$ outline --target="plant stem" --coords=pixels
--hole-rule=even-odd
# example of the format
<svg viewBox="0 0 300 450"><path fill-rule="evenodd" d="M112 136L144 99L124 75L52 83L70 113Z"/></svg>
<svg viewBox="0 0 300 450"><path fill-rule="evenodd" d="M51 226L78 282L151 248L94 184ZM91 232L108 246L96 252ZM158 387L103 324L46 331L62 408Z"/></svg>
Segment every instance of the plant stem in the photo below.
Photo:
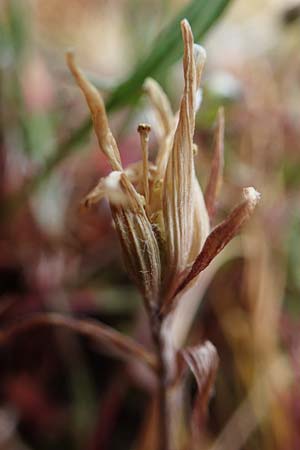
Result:
<svg viewBox="0 0 300 450"><path fill-rule="evenodd" d="M168 388L167 371L167 367L166 362L164 356L164 345L163 340L159 339L157 350L159 361L159 381L158 379L159 387L158 385L159 393L159 421L160 427L159 446L159 450L171 450L171 446L170 425L170 417L168 405Z"/></svg>
<svg viewBox="0 0 300 450"><path fill-rule="evenodd" d="M169 345L167 337L164 331L163 323L156 316L151 322L152 335L155 346L159 366L158 373L158 400L159 404L158 429L158 450L174 450L172 431L172 412L170 406L170 399L169 384L172 367L172 362L170 365L170 357L172 350Z"/></svg>

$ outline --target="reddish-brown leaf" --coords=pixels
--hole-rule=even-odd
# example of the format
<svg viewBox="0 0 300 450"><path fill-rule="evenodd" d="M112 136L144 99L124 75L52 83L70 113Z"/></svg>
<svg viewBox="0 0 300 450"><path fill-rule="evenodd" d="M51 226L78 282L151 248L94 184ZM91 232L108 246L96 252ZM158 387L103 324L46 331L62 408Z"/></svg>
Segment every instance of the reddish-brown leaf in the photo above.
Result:
<svg viewBox="0 0 300 450"><path fill-rule="evenodd" d="M244 201L237 206L226 219L213 229L206 240L202 249L199 255L196 259L190 271L176 292L175 296L181 291L201 272L206 268L213 259L230 241L237 234L244 223L249 219L261 195L252 187L244 188L243 192L244 196Z"/></svg>
<svg viewBox="0 0 300 450"><path fill-rule="evenodd" d="M55 313L39 313L28 318L24 318L0 331L0 346L6 345L14 336L38 328L47 326L62 327L70 330L90 338L100 345L109 349L114 354L126 360L133 358L145 364L156 372L157 366L156 359L154 355L148 352L141 346L128 336L122 334L110 327L101 323L92 320L80 319L65 316Z"/></svg>
<svg viewBox="0 0 300 450"><path fill-rule="evenodd" d="M205 417L208 404L213 388L218 366L219 359L217 354L217 350L211 342L207 341L205 343L197 346L187 348L181 351L181 354L187 365L195 376L198 388L198 392L194 404L192 416L192 426L193 434L197 436L201 428L201 426Z"/></svg>

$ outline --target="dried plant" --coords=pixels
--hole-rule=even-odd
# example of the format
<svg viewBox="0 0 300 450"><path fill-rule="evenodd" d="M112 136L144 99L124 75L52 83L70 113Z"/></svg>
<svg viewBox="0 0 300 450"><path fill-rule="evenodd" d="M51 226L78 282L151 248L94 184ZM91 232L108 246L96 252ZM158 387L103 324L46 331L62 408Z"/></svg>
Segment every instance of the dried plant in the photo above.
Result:
<svg viewBox="0 0 300 450"><path fill-rule="evenodd" d="M194 157L196 147L193 141L196 113L201 101L200 81L206 57L205 49L194 43L192 31L187 20L182 20L181 25L184 47L183 65L184 79L184 90L178 112L174 114L163 90L154 79L146 79L144 89L153 107L158 120L158 151L154 163L149 160L148 148L150 125L141 123L138 127L142 151L142 160L123 169L118 147L110 129L102 97L77 66L72 52L67 54L68 65L89 106L100 148L111 164L112 172L100 181L82 203L88 207L106 197L109 202L116 230L120 240L126 269L140 292L147 312L155 350L152 354L129 338L106 326L84 320L78 320L55 315L41 315L18 324L8 332L1 332L0 337L1 342L9 338L10 334L24 330L31 326L43 326L49 324L68 327L105 345L123 357L138 359L155 373L158 381L157 395L159 406L159 450L174 450L182 447L176 436L176 387L184 383L186 373L189 368L197 380L198 391L191 420L191 434L185 437L185 444L190 448L197 448L198 430L203 420L217 369L218 359L216 348L209 342L179 350L175 349L170 331L174 313L184 293L198 278L200 274L235 235L251 215L260 197L253 187L244 188L242 201L223 222L211 230L211 222L214 215L216 199L222 180L224 124L224 110L219 110L213 161L206 192L204 196L195 174Z"/></svg>
<svg viewBox="0 0 300 450"><path fill-rule="evenodd" d="M187 21L183 20L181 24L184 46L183 68L184 74L184 90L179 110L174 116L167 98L160 86L152 78L145 81L144 88L154 108L160 126L158 151L154 164L148 158L149 124L140 124L138 128L140 135L142 151L142 161L123 168L119 151L109 127L103 100L98 92L89 82L76 64L72 53L68 53L67 60L70 70L85 96L92 115L94 127L100 147L109 160L113 170L106 178L102 178L97 185L85 199L84 204L88 207L105 197L109 200L113 218L121 244L126 268L142 295L148 315L158 362L159 396L160 400L160 448L165 450L176 448L172 436L172 411L167 387L174 383L178 374L177 356L168 331L173 312L183 293L224 247L237 233L251 214L260 196L252 186L243 190L244 199L225 220L210 232L210 221L214 213L216 196L222 179L224 119L223 110L219 112L215 154L205 200L195 174L194 163L195 146L193 140L196 111L200 103L200 80L206 56L205 51L201 46L194 44L192 31ZM216 370L217 354L212 344L207 343L202 346L183 350L180 354L196 376L200 392L196 410L198 415L207 401Z"/></svg>

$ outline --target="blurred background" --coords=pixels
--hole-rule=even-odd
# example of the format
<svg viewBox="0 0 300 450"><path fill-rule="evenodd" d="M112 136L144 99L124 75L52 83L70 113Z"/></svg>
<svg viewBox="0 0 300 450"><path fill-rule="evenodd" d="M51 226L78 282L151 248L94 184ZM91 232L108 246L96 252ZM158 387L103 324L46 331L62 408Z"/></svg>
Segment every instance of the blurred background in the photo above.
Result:
<svg viewBox="0 0 300 450"><path fill-rule="evenodd" d="M218 348L220 367L198 449L296 450L300 448L300 150L300 2L285 0L208 0L188 1L178 0L47 0L0 0L0 324L3 329L36 312L51 311L100 320L150 346L146 320L139 296L125 273L108 205L105 201L86 213L80 212L80 200L110 168L100 151L90 127L85 101L68 73L64 57L66 49L75 48L78 63L103 94L107 102L111 126L120 148L124 165L141 158L136 126L143 120L155 125L149 104L140 91L144 77L151 75L162 83L176 111L182 89L181 44L179 18L189 16L196 39L206 48L208 56L203 82L203 103L197 118L195 140L199 148L195 160L201 186L205 187L212 157L215 117L219 106L224 104L226 117L224 182L220 195L216 223L223 219L239 200L242 187L253 185L262 195L262 200L249 224L204 273L197 287L190 292L174 329L174 338L179 346L208 339ZM9 339L0 338L0 450L115 450L119 449L154 450L155 422L153 418L153 380L140 366L123 362L90 340L65 330L45 326L18 334ZM163 45L171 34L173 38L172 52ZM151 155L155 154L156 140L151 134Z"/></svg>

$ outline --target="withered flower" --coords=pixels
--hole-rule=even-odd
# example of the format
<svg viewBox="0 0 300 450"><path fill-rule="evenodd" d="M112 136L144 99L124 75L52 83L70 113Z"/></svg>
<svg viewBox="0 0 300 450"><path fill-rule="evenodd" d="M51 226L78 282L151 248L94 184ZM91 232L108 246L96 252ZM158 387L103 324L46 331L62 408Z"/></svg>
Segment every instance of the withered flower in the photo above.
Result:
<svg viewBox="0 0 300 450"><path fill-rule="evenodd" d="M102 97L77 66L72 53L68 53L67 60L70 70L86 98L92 117L95 131L101 149L109 160L113 171L105 178L100 179L99 183L85 199L85 205L89 206L105 197L109 200L113 218L122 247L126 268L143 296L148 312L163 319L173 310L181 294L210 262L236 234L252 212L260 196L252 187L244 188L244 201L234 209L227 219L210 232L210 220L214 212L214 206L217 193L222 178L224 121L222 109L219 113L214 158L205 199L195 174L194 161L195 146L193 142L195 123L195 115L201 99L200 80L206 57L205 51L201 46L194 44L192 31L186 19L181 24L184 46L183 66L184 78L184 89L178 113L173 114L168 99L160 86L152 79L147 79L144 84L144 89L150 100L158 120L158 152L154 162L150 162L148 156L148 146L150 126L146 124L140 124L138 128L142 150L142 160L123 169L118 148L109 126Z"/></svg>
<svg viewBox="0 0 300 450"><path fill-rule="evenodd" d="M210 231L210 223L214 214L216 198L222 182L224 122L223 109L219 110L213 161L206 192L204 197L195 173L194 162L195 145L193 139L195 124L195 115L201 100L200 82L206 56L204 49L194 44L192 31L187 21L183 20L181 24L184 46L183 66L184 78L184 89L178 113L173 114L168 99L159 85L153 79L146 79L144 89L154 109L158 123L158 151L154 162L149 161L148 149L150 126L144 123L137 126L141 142L142 160L123 169L118 147L110 130L103 100L101 96L76 65L72 54L68 52L67 59L70 70L86 98L92 117L100 148L110 161L112 172L100 181L83 202L87 207L106 197L110 205L115 226L121 242L126 268L142 294L148 314L156 354L138 344L134 340L107 326L89 321L65 317L58 314L40 314L9 329L0 331L0 346L16 333L35 327L49 325L66 327L85 336L93 338L127 360L133 359L142 362L157 375L158 431L159 450L174 450L193 447L181 446L177 436L179 428L176 424L181 398L177 393L183 383L188 368L196 377L198 388L192 420L192 438L186 437L198 446L199 439L197 432L201 425L218 366L218 356L215 348L210 342L178 350L172 341L170 322L177 303L185 289L189 288L211 261L238 232L255 208L260 196L253 187L245 188L243 192L244 199L223 222Z"/></svg>

